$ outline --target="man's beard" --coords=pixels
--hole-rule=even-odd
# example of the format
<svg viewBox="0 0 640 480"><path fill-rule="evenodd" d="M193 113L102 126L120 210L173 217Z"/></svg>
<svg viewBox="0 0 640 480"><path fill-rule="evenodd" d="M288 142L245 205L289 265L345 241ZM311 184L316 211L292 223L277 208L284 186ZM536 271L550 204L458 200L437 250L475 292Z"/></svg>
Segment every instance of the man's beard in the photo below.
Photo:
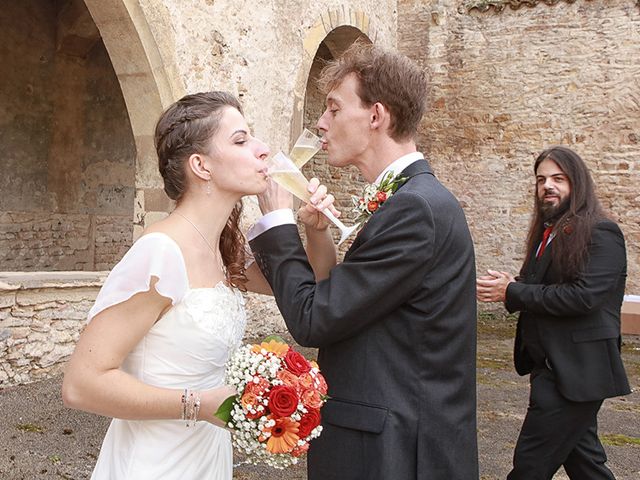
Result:
<svg viewBox="0 0 640 480"><path fill-rule="evenodd" d="M539 200L538 204L541 215L544 222L553 222L568 210L569 206L570 198L566 198L556 205L550 204Z"/></svg>

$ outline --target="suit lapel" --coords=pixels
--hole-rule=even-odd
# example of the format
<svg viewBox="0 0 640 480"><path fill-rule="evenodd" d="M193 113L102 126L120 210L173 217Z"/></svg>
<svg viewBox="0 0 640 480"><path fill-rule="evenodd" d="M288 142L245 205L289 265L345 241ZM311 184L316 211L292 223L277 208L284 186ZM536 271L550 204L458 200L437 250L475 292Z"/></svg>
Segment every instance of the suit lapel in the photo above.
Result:
<svg viewBox="0 0 640 480"><path fill-rule="evenodd" d="M545 250L541 258L537 259L535 251L532 254L532 258L528 265L526 275L525 273L526 278L525 282L531 284L536 284L541 283L551 263L551 244Z"/></svg>
<svg viewBox="0 0 640 480"><path fill-rule="evenodd" d="M401 173L401 177L405 177L406 181L401 185L399 186L398 191L404 187L412 178L419 175L428 174L435 176L430 166L426 160L422 159L423 160L418 160L406 167ZM366 229L370 219L369 219L358 232L354 240L345 255L344 260L347 260L354 249L358 247L364 240L365 236L365 229ZM379 213L377 212L372 215L376 215Z"/></svg>

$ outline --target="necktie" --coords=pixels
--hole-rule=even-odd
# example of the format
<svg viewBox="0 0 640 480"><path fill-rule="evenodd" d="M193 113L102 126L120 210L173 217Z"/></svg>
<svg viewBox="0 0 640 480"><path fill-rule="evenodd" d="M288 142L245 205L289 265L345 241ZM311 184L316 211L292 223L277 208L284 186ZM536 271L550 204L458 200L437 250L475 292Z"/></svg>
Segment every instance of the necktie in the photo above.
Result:
<svg viewBox="0 0 640 480"><path fill-rule="evenodd" d="M545 228L540 246L537 253L536 258L539 259L542 255L545 249L548 242L549 237L553 228L553 226L552 225Z"/></svg>

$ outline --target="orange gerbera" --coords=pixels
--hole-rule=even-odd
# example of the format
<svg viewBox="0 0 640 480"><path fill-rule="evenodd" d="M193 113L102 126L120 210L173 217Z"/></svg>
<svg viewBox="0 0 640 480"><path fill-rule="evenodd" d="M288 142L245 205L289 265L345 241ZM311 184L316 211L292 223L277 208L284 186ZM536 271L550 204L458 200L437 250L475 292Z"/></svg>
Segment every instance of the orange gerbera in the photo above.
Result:
<svg viewBox="0 0 640 480"><path fill-rule="evenodd" d="M262 349L273 353L279 357L284 357L288 350L289 350L289 346L286 344L272 339L267 342L263 342L259 344L254 344L252 348L252 353L260 353Z"/></svg>
<svg viewBox="0 0 640 480"><path fill-rule="evenodd" d="M292 451L297 444L299 439L298 435L299 423L287 417L281 417L283 418L272 419L276 422L274 426L265 430L271 434L267 441L267 450L271 453L277 454L280 453L288 453Z"/></svg>

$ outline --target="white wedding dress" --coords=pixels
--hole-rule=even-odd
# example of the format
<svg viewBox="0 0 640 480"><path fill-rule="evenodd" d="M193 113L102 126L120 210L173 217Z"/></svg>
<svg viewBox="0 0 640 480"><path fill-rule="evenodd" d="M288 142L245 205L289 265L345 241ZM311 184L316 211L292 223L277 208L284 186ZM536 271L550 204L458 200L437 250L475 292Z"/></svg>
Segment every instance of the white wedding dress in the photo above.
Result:
<svg viewBox="0 0 640 480"><path fill-rule="evenodd" d="M89 321L102 310L126 300L135 294L149 289L151 277L158 278L155 288L162 295L172 300L172 306L154 325L128 356L121 368L141 381L158 387L201 390L217 387L223 383L226 364L231 353L240 345L246 322L243 297L240 292L221 283L211 288L190 288L183 256L179 247L169 236L161 233L151 233L140 238L110 273L87 317ZM105 437L92 477L97 480L117 480L198 479L231 480L233 463L230 432L201 420L188 428L183 420L144 420L136 421L113 419ZM180 412L180 405L176 404L176 413Z"/></svg>

